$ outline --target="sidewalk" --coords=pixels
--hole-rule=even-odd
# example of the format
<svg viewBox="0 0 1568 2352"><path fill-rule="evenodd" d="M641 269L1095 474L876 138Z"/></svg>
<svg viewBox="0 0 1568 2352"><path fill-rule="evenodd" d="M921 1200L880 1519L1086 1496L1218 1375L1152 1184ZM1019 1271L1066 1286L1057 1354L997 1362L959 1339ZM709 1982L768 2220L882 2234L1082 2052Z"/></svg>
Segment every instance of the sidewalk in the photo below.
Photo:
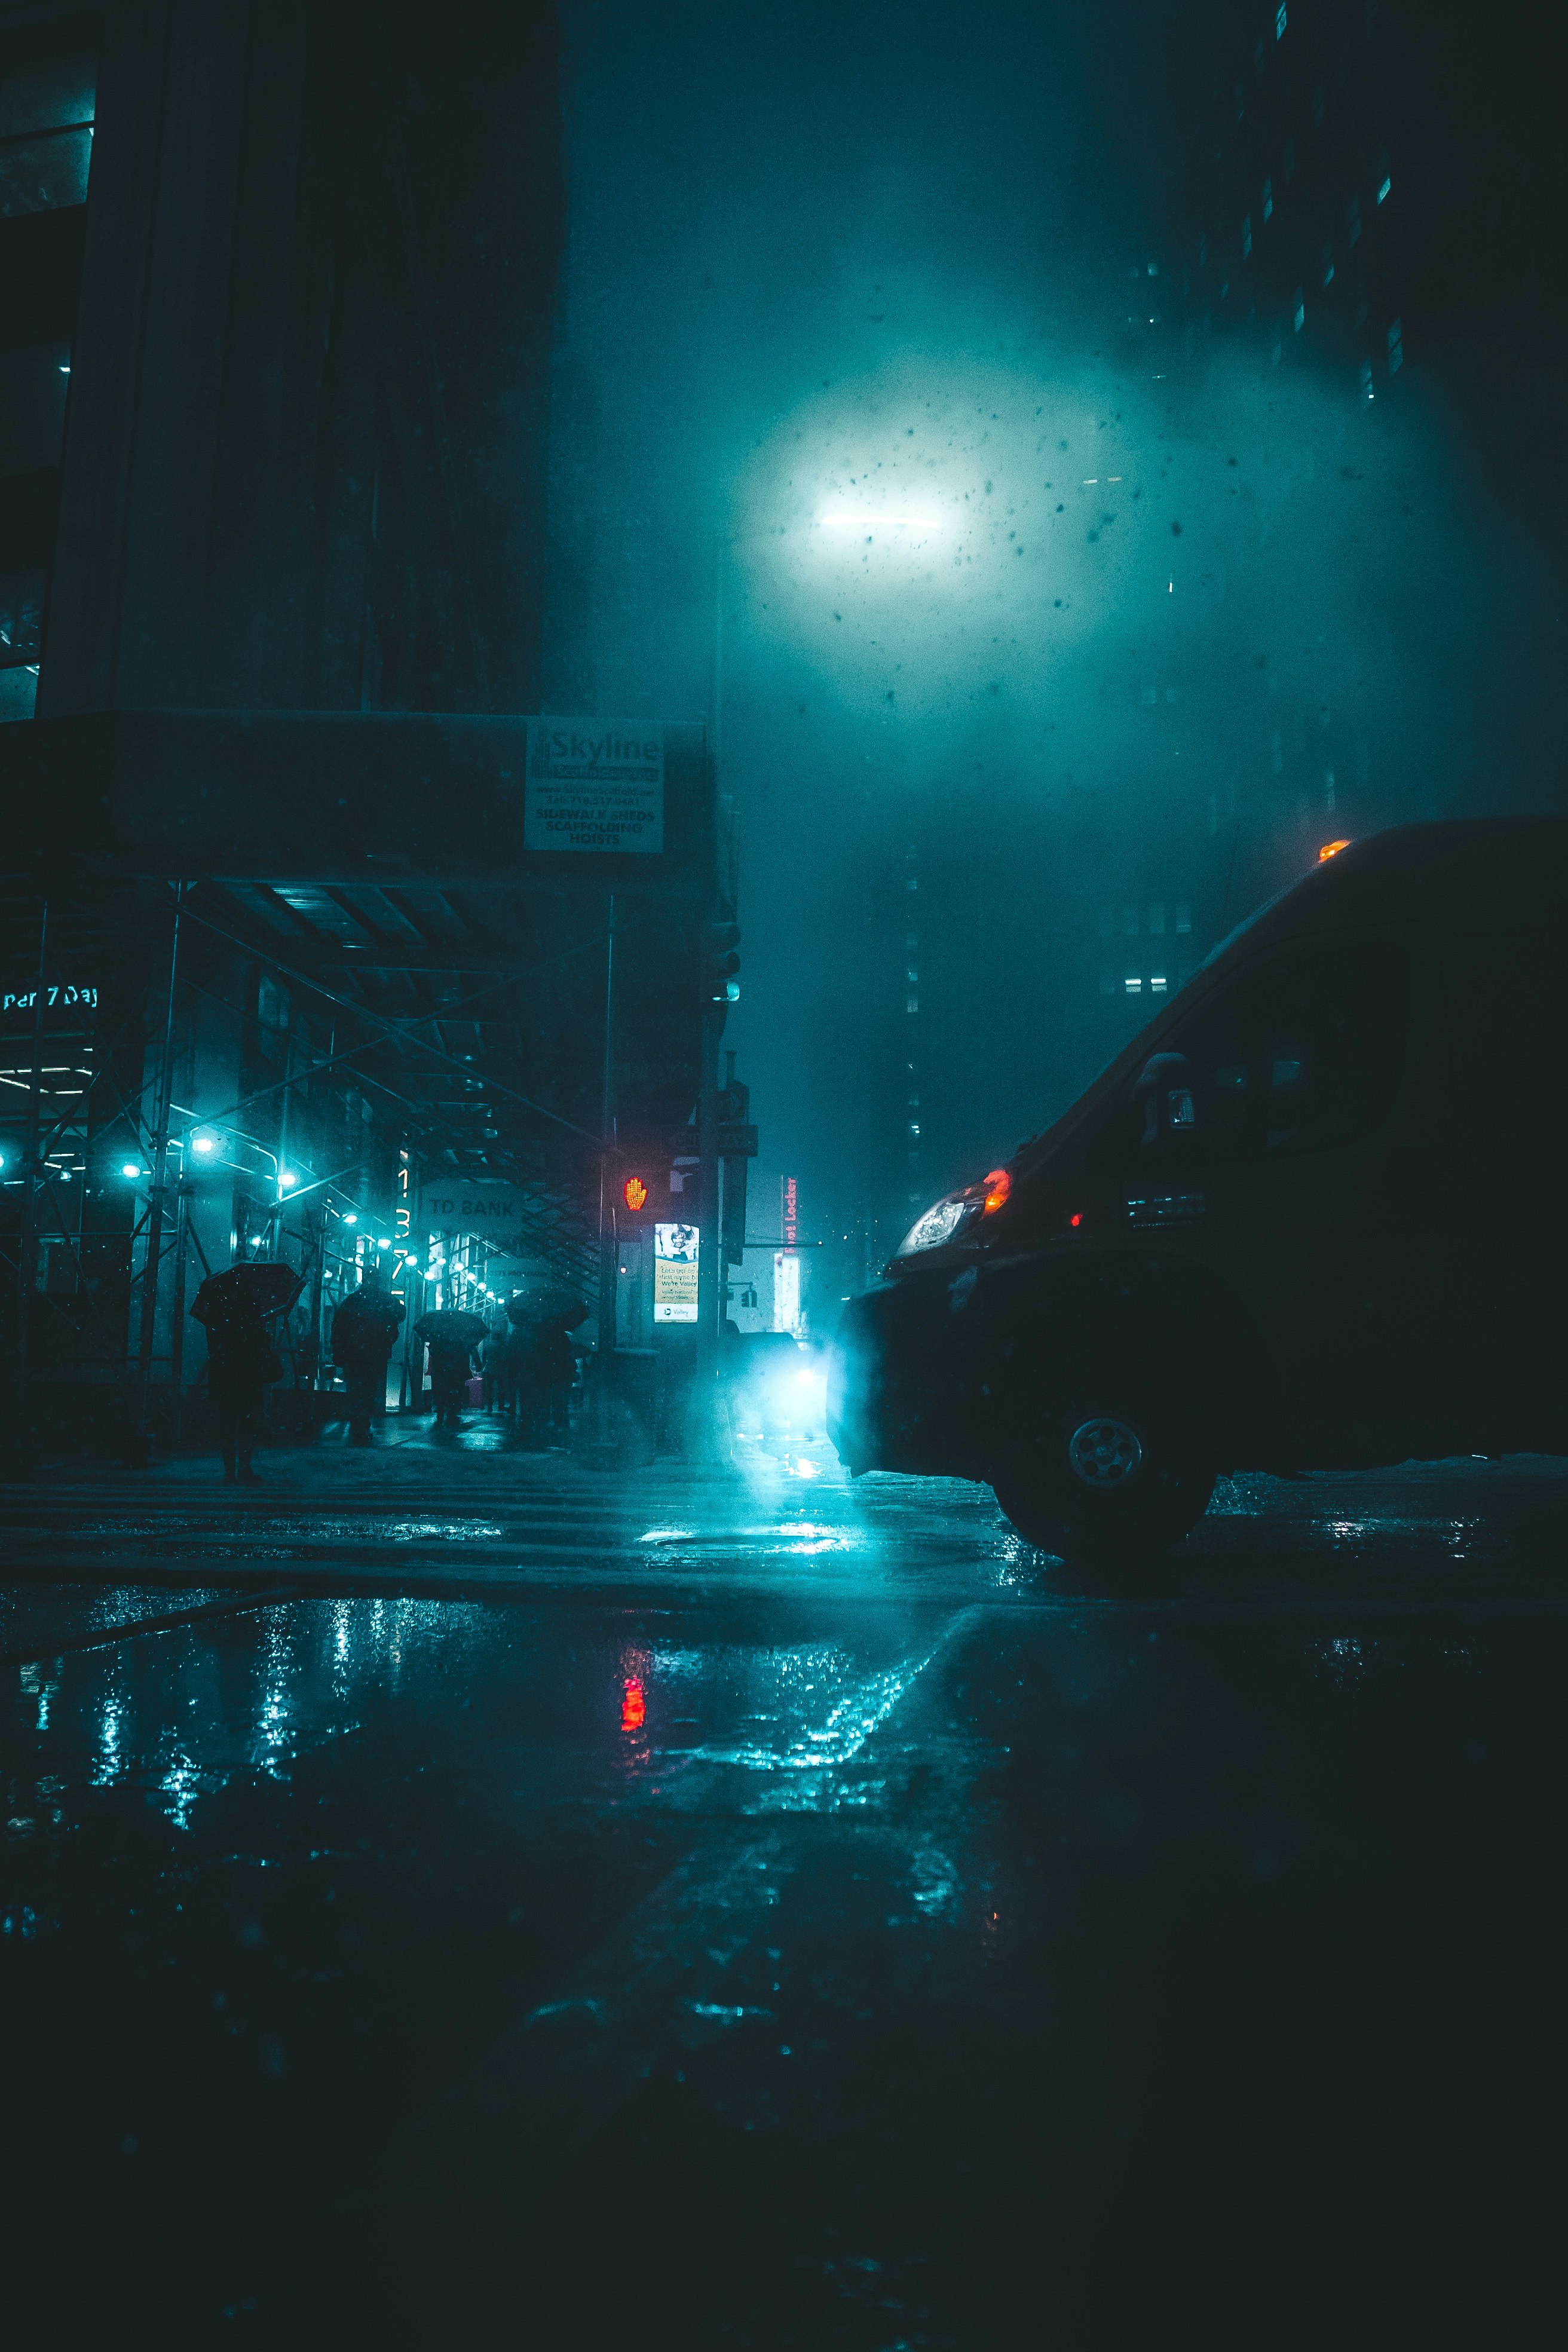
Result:
<svg viewBox="0 0 1568 2352"><path fill-rule="evenodd" d="M690 1475L722 1475L730 1465L699 1465L678 1454L652 1455L647 1445L596 1444L591 1414L585 1414L567 1444L539 1449L521 1443L512 1421L472 1407L457 1432L437 1428L432 1415L392 1412L374 1423L370 1446L353 1446L346 1420L329 1421L311 1437L264 1429L254 1450L254 1465L261 1486L320 1492L374 1487L410 1491L426 1483L538 1486L566 1475L598 1481L684 1471ZM88 1459L47 1458L19 1477L14 1468L0 1475L3 1485L112 1485L143 1487L223 1487L218 1454L186 1445L176 1451L156 1451L143 1467L131 1468L112 1453ZM256 1491L230 1487L230 1495Z"/></svg>
<svg viewBox="0 0 1568 2352"><path fill-rule="evenodd" d="M40 1464L28 1475L0 1476L0 1521L29 1510L28 1497L45 1497L68 1518L79 1497L82 1513L148 1504L163 1511L216 1507L247 1521L269 1512L437 1508L458 1515L491 1512L509 1501L523 1507L551 1498L597 1510L658 1512L659 1496L706 1494L721 1510L724 1496L785 1490L803 1502L809 1493L850 1492L850 1481L825 1437L787 1447L738 1436L729 1459L704 1464L670 1454L638 1459L593 1444L590 1429L578 1429L570 1445L540 1451L518 1444L507 1423L476 1410L458 1432L437 1430L428 1416L389 1416L375 1424L369 1446L353 1445L346 1423L329 1423L315 1441L263 1443L255 1449L255 1482L226 1483L216 1454L188 1451L158 1454L143 1467L129 1467L119 1458Z"/></svg>

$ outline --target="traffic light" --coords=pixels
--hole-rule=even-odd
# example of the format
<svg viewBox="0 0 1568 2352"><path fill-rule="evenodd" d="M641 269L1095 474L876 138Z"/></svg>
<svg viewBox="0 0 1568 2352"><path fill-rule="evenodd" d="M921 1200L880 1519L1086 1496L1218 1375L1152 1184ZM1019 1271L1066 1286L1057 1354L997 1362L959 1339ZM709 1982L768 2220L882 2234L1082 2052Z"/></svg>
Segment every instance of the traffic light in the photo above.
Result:
<svg viewBox="0 0 1568 2352"><path fill-rule="evenodd" d="M740 997L738 941L741 933L736 923L710 923L706 931L703 964L703 1001L724 1006L737 1003Z"/></svg>
<svg viewBox="0 0 1568 2352"><path fill-rule="evenodd" d="M667 1188L668 1160L662 1149L639 1150L635 1146L613 1155L609 1163L609 1179L621 1231L638 1226L663 1213L658 1205L660 1194Z"/></svg>

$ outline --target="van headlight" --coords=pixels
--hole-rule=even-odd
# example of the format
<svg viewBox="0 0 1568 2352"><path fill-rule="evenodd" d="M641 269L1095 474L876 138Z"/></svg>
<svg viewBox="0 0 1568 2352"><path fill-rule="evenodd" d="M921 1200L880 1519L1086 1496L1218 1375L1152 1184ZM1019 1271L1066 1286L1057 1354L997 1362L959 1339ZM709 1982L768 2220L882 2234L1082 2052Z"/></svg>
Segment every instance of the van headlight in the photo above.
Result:
<svg viewBox="0 0 1568 2352"><path fill-rule="evenodd" d="M924 1212L906 1235L895 1254L898 1257L937 1247L948 1243L982 1214L983 1202L979 1192L972 1187L950 1193Z"/></svg>
<svg viewBox="0 0 1568 2352"><path fill-rule="evenodd" d="M905 1236L894 1255L900 1257L944 1245L982 1218L994 1214L1006 1204L1013 1186L1008 1170L992 1170L983 1181L951 1192L923 1213Z"/></svg>

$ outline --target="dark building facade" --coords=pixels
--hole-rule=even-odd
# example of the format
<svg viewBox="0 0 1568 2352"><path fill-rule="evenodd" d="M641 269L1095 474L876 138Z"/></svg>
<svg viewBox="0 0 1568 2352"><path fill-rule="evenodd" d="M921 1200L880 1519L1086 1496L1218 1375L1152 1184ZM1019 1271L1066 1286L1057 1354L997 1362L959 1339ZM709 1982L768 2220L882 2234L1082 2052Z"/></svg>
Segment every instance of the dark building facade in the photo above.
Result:
<svg viewBox="0 0 1568 2352"><path fill-rule="evenodd" d="M603 1124L659 1134L693 1115L713 1014L699 1002L707 924L733 908L701 729L667 730L664 847L657 856L531 853L521 839L526 712L539 709L550 367L565 214L552 11L458 5L444 15L353 1L129 0L100 9L0 7L0 268L25 294L6 313L7 467L17 486L3 527L9 725L0 730L9 800L0 1201L13 1266L4 1310L34 1430L79 1418L94 1384L100 1412L174 1415L191 1378L184 1312L193 1282L237 1255L287 1256L308 1278L290 1335L297 1386L310 1388L336 1298L374 1261L410 1304L494 1304L529 1276L595 1291ZM504 1247L477 1230L431 1240L419 1204L437 1181L511 1203ZM611 908L626 984L610 995Z"/></svg>

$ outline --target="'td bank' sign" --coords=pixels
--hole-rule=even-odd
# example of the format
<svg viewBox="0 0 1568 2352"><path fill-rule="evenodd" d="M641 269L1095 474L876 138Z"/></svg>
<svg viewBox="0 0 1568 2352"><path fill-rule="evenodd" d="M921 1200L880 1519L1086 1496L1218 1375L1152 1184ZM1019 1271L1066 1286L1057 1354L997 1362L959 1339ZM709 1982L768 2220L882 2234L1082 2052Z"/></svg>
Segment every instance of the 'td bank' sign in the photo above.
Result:
<svg viewBox="0 0 1568 2352"><path fill-rule="evenodd" d="M516 1188L507 1183L481 1182L429 1188L420 1195L418 1230L449 1243L465 1234L478 1234L493 1244L514 1247L523 1224L521 1198Z"/></svg>
<svg viewBox="0 0 1568 2352"><path fill-rule="evenodd" d="M546 718L530 719L523 844L527 850L588 852L661 852L664 845L664 738L660 728L595 719Z"/></svg>

